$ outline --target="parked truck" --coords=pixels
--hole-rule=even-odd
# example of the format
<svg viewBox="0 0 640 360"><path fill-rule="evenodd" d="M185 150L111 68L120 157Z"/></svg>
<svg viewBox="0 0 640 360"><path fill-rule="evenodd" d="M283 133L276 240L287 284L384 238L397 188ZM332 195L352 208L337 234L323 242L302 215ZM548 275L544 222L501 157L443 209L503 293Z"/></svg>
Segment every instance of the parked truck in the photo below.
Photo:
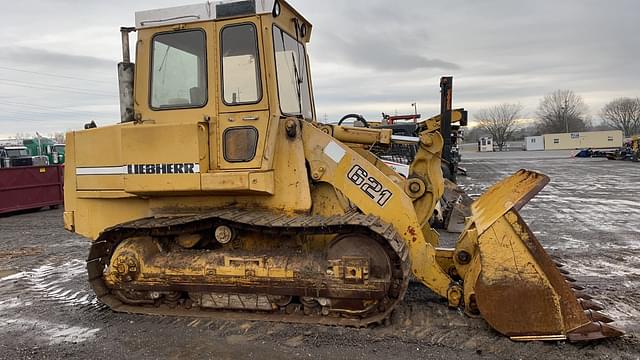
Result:
<svg viewBox="0 0 640 360"><path fill-rule="evenodd" d="M0 149L0 167L5 168L13 167L30 166L34 165L33 159L29 152L28 148L24 146L2 146Z"/></svg>
<svg viewBox="0 0 640 360"><path fill-rule="evenodd" d="M46 164L60 164L64 163L64 144L58 144L53 140L48 138L40 137L35 137L37 138L23 140L23 145L27 147L32 156L46 158Z"/></svg>

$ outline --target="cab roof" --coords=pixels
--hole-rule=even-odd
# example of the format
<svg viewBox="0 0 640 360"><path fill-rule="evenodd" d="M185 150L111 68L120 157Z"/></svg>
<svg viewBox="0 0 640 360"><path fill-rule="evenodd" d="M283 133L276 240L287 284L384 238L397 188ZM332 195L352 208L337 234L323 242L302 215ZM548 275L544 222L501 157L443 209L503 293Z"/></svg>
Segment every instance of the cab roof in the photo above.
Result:
<svg viewBox="0 0 640 360"><path fill-rule="evenodd" d="M208 1L203 3L158 9L139 11L135 13L136 28L141 29L175 24L179 24L214 20L263 14L270 14L274 11L274 7L287 6L302 21L306 23L310 26L311 24L290 5L285 0L224 0L220 1Z"/></svg>

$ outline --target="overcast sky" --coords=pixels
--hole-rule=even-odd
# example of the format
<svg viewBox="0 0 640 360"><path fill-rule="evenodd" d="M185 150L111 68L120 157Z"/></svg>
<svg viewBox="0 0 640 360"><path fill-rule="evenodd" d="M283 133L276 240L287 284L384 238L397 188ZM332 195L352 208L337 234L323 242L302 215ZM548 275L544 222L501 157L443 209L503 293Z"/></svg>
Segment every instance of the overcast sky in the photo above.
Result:
<svg viewBox="0 0 640 360"><path fill-rule="evenodd" d="M640 1L632 0L443 1L407 0L384 1L374 0L292 0L293 5L314 25L310 53L318 117L336 120L346 113L361 113L370 119L378 119L380 113L413 113L411 102L418 102L418 111L426 115L437 114L439 105L439 78L443 75L454 75L454 105L472 112L501 102L519 102L525 106L525 116L532 118L540 98L556 89L571 89L583 97L595 120L601 106L618 96L640 97ZM119 26L133 26L135 11L197 2L192 0L139 0L135 1L71 0L1 0L0 8L0 138L21 132L46 134L80 128L92 119L100 125L117 122L119 118L116 75L116 65L121 56Z"/></svg>

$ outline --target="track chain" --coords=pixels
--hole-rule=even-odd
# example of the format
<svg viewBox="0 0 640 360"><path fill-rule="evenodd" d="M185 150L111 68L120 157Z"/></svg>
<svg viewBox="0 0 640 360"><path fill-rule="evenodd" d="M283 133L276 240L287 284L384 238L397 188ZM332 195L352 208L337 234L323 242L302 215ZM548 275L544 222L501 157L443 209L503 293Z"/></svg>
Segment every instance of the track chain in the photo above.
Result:
<svg viewBox="0 0 640 360"><path fill-rule="evenodd" d="M91 246L87 264L89 281L99 300L115 311L121 312L156 315L200 317L230 320L258 320L360 327L365 327L374 323L382 323L403 298L408 286L410 275L408 249L403 239L393 226L385 223L375 216L356 213L326 217L317 215L299 215L291 216L264 210L252 210L236 208L225 208L194 215L183 215L150 217L122 224L106 229ZM270 313L201 309L197 307L187 308L162 305L158 307L126 304L116 297L103 281L104 268L109 264L111 255L120 242L130 237L147 236L172 236L211 229L214 222L218 224L223 223L251 231L275 234L294 234L303 235L365 233L378 241L386 250L392 260L392 273L394 285L389 293L390 304L384 310L362 318L335 317L318 315L288 314L281 311Z"/></svg>

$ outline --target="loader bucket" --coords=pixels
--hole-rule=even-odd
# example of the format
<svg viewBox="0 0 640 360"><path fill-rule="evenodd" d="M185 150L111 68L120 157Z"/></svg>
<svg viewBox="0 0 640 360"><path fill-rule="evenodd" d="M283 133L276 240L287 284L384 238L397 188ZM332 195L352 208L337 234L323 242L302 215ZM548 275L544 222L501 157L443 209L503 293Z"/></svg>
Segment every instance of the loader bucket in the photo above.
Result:
<svg viewBox="0 0 640 360"><path fill-rule="evenodd" d="M455 250L454 259L458 272L464 281L465 309L467 313L481 315L493 328L515 340L591 340L600 338L622 336L623 332L606 323L611 320L597 312L600 307L583 294L574 291L570 282L575 280L565 277L537 240L517 211L550 181L547 176L531 171L521 170L492 187L471 205L471 216Z"/></svg>

